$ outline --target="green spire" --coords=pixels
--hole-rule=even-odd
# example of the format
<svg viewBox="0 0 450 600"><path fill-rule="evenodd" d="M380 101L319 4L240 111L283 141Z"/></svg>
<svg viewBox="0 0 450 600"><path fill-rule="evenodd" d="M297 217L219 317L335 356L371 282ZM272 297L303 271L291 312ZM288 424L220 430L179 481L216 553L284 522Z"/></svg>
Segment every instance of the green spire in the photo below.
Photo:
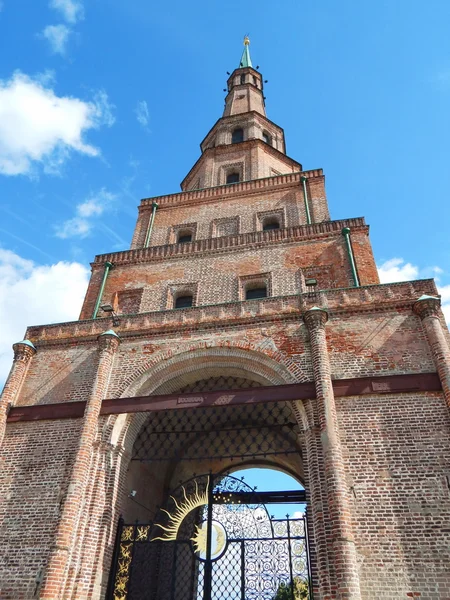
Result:
<svg viewBox="0 0 450 600"><path fill-rule="evenodd" d="M240 63L239 68L248 67L252 67L252 63L250 55L249 48L250 41L248 37L249 36L245 36L244 41L244 51L243 51Z"/></svg>

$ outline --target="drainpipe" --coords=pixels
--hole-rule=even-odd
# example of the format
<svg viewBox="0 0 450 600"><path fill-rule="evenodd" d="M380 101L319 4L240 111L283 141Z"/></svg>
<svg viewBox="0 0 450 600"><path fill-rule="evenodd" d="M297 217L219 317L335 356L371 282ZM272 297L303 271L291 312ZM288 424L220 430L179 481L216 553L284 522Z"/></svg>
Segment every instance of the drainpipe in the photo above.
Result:
<svg viewBox="0 0 450 600"><path fill-rule="evenodd" d="M304 196L305 209L306 213L307 223L308 225L312 223L311 218L308 202L308 197L306 185L307 177L303 176L301 178Z"/></svg>
<svg viewBox="0 0 450 600"><path fill-rule="evenodd" d="M96 303L92 317L94 319L96 319L99 310L102 297L105 286L109 271L113 267L112 263L107 261L105 264L105 267L102 280Z"/></svg>
<svg viewBox="0 0 450 600"><path fill-rule="evenodd" d="M155 217L156 211L158 207L158 203L154 201L152 203L152 211L150 221L145 240L144 247L146 249L149 245L152 231Z"/></svg>
<svg viewBox="0 0 450 600"><path fill-rule="evenodd" d="M358 278L354 256L350 238L350 228L346 227L342 229L342 234L344 237L351 268L353 280L354 280L355 287L360 287L359 279Z"/></svg>

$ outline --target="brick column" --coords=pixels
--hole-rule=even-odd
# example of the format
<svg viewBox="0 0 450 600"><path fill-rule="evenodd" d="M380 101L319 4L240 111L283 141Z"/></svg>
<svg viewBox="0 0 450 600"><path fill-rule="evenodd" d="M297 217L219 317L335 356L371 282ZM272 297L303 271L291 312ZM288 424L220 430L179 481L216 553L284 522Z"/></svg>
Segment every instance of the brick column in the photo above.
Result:
<svg viewBox="0 0 450 600"><path fill-rule="evenodd" d="M40 593L39 598L49 600L64 600L64 585L69 564L70 555L73 549L74 539L83 504L83 500L89 476L93 447L97 434L98 422L102 401L105 396L112 368L114 356L119 344L119 337L112 331L108 331L98 336L99 352L99 359L97 371L91 394L86 404L79 444L68 487L54 539L54 546L48 564L43 585Z"/></svg>
<svg viewBox="0 0 450 600"><path fill-rule="evenodd" d="M0 446L2 444L5 432L8 409L8 405L13 405L18 396L31 360L36 352L35 346L28 340L24 340L13 345L14 355L13 364L8 378L3 390L0 401Z"/></svg>
<svg viewBox="0 0 450 600"><path fill-rule="evenodd" d="M424 295L414 304L413 309L416 314L421 318L422 323L432 354L433 358L442 386L446 403L450 409L450 351L447 340L441 321L440 298Z"/></svg>
<svg viewBox="0 0 450 600"><path fill-rule="evenodd" d="M329 358L326 339L325 327L328 317L326 310L314 307L305 313L304 318L310 337L316 394L316 399L324 464L324 475L326 483L332 545L332 554L334 565L334 579L333 583L336 590L336 598L343 600L360 600L359 576L356 558L356 553L351 523L350 506L339 434Z"/></svg>

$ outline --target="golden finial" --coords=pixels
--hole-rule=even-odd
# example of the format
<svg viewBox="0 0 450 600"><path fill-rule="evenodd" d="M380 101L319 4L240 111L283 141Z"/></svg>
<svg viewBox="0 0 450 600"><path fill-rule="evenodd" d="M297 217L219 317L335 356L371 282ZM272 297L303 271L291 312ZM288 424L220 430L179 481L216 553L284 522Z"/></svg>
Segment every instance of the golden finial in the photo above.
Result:
<svg viewBox="0 0 450 600"><path fill-rule="evenodd" d="M244 45L247 46L251 43L250 42L248 35L247 34L244 38Z"/></svg>

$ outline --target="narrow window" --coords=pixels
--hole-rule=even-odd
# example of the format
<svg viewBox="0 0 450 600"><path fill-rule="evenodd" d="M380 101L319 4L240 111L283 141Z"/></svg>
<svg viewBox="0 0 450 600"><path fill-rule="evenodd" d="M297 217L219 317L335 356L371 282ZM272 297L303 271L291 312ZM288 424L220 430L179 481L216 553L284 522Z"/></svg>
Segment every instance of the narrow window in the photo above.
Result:
<svg viewBox="0 0 450 600"><path fill-rule="evenodd" d="M255 76L253 76L253 81L255 86L257 86L257 77Z"/></svg>
<svg viewBox="0 0 450 600"><path fill-rule="evenodd" d="M187 243L192 241L192 233L189 233L181 232L178 237L178 243Z"/></svg>
<svg viewBox="0 0 450 600"><path fill-rule="evenodd" d="M238 143L243 142L244 138L244 132L242 128L236 128L232 133L232 143Z"/></svg>
<svg viewBox="0 0 450 600"><path fill-rule="evenodd" d="M193 306L193 296L191 295L184 295L176 298L175 303L175 307L176 309L183 308L188 308Z"/></svg>
<svg viewBox="0 0 450 600"><path fill-rule="evenodd" d="M269 145L272 145L271 137L267 132L263 132L263 136L262 134L263 140L264 142Z"/></svg>
<svg viewBox="0 0 450 600"><path fill-rule="evenodd" d="M234 172L228 174L226 179L226 183L229 184L238 183L240 179L239 174L239 173Z"/></svg>
<svg viewBox="0 0 450 600"><path fill-rule="evenodd" d="M277 218L267 218L263 223L263 231L266 231L280 229L280 224Z"/></svg>
<svg viewBox="0 0 450 600"><path fill-rule="evenodd" d="M245 84L245 76L243 73L240 77L240 82L241 84Z"/></svg>
<svg viewBox="0 0 450 600"><path fill-rule="evenodd" d="M246 292L246 300L256 299L263 298L267 297L267 290L266 286L262 286L257 288L247 289Z"/></svg>

